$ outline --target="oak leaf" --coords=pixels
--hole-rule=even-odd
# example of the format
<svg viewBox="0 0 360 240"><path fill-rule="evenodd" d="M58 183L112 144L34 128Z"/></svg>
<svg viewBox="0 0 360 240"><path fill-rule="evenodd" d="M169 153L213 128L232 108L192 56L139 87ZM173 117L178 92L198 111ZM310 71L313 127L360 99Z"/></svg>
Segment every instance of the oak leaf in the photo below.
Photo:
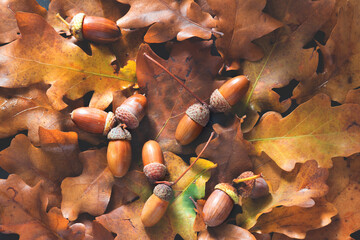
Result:
<svg viewBox="0 0 360 240"><path fill-rule="evenodd" d="M326 227L308 232L305 239L310 240L314 239L323 240L337 240L339 239L350 240L354 239L349 235L358 230L358 223L360 218L360 214L358 210L360 207L359 176L360 158L358 154L352 156L347 159L339 158L334 159L334 167L330 171L328 183L330 188L326 198L329 201L338 209L338 215L334 217L332 223ZM273 236L277 240L288 240L289 238L283 235L277 234Z"/></svg>
<svg viewBox="0 0 360 240"><path fill-rule="evenodd" d="M254 172L263 174L271 188L271 194L265 197L253 200L254 199L248 198L242 199L242 205L243 213L237 215L236 220L237 224L244 228L249 229L255 226L257 220L262 214L270 212L276 207L280 206L289 207L296 206L306 208L313 207L315 204L314 198L318 198L323 196L328 192L328 187L325 183L328 176L328 170L323 168L318 168L317 163L313 160L297 166L292 172L287 172L280 170L273 161L266 156L261 157L263 158L258 158Z"/></svg>
<svg viewBox="0 0 360 240"><path fill-rule="evenodd" d="M315 200L316 204L310 208L304 208L295 206L291 207L281 207L273 209L271 213L262 215L258 220L256 225L250 231L256 231L259 229L259 233L268 233L273 232L282 233L294 238L300 239L304 239L307 231L323 227L331 223L331 218L337 214L337 210L334 205L327 201L323 199ZM317 238L311 238L314 239L319 239Z"/></svg>
<svg viewBox="0 0 360 240"><path fill-rule="evenodd" d="M218 50L228 66L228 70L233 70L239 68L239 62L241 57L250 61L257 61L263 57L263 53L261 49L251 41L269 33L282 26L282 23L268 15L262 12L262 11L266 4L266 0L227 0L223 1L211 0L207 0L208 4L213 11L217 18L216 29L224 34L216 40L216 46Z"/></svg>
<svg viewBox="0 0 360 240"><path fill-rule="evenodd" d="M242 172L253 169L253 163L248 154L249 144L243 137L241 130L241 124L239 119L235 119L233 123L227 127L223 127L218 124L214 124L213 128L217 135L210 143L202 155L202 157L207 158L219 166L215 169L211 170L211 177L206 187L207 193L211 193L216 184L221 183L231 183L233 179L239 176ZM202 144L197 147L196 152L199 153L204 146L204 144Z"/></svg>
<svg viewBox="0 0 360 240"><path fill-rule="evenodd" d="M117 21L118 26L122 28L141 28L150 26L144 38L145 42L154 43L167 42L175 37L180 41L193 37L197 37L210 40L212 33L211 27L215 27L215 22L209 13L203 12L199 6L192 0L177 1L171 0L150 0L146 1L140 0L118 0L119 2L131 5L127 14Z"/></svg>
<svg viewBox="0 0 360 240"><path fill-rule="evenodd" d="M181 146L174 138L177 125L187 108L196 101L186 90L171 77L143 55L146 53L168 69L176 76L184 82L186 86L190 89L201 99L207 99L220 83L220 81L213 81L214 78L221 66L222 61L220 57L211 55L210 42L197 42L185 41L180 43L176 43L171 50L168 60L164 60L158 56L151 50L149 45L142 45L137 56L137 75L138 83L141 89L146 95L148 100L147 117L143 120L138 132L147 134L142 138L149 139L157 139L163 150L178 153L192 153L196 144L202 141L201 139L187 146Z"/></svg>
<svg viewBox="0 0 360 240"><path fill-rule="evenodd" d="M69 227L69 221L64 218L58 208L53 208L48 212L46 212L47 204L47 198L44 192L44 188L40 182L33 187L27 185L16 175L10 175L7 180L1 179L0 182L0 204L2 209L0 219L0 231L7 233L15 233L19 234L21 240L46 239L65 239L69 240L78 239L84 239L85 233L85 228L83 224L75 224Z"/></svg>
<svg viewBox="0 0 360 240"><path fill-rule="evenodd" d="M55 130L47 130L39 127L40 149L33 146L25 135L21 134L17 135L12 141L10 147L0 152L0 166L10 174L14 173L18 175L30 186L34 186L41 181L43 181L44 191L49 197L49 207L60 206L61 196L60 184L64 178L81 174L81 164L78 159L79 150L77 134L73 132L66 133Z"/></svg>
<svg viewBox="0 0 360 240"><path fill-rule="evenodd" d="M80 139L97 145L101 140L98 136L86 132L76 127L70 117L70 113L74 108L83 106L83 101L78 101L71 103L71 108L70 106L60 112L56 111L52 106L46 94L46 89L44 86L34 85L28 88L10 89L0 88L0 103L1 107L0 118L0 139L14 135L20 131L27 130L29 140L36 146L40 145L39 141L39 127L50 129L55 129L63 131L74 131L78 133Z"/></svg>
<svg viewBox="0 0 360 240"><path fill-rule="evenodd" d="M309 92L315 93L322 92L330 96L332 100L342 103L344 103L345 97L348 91L357 87L360 86L359 76L360 54L360 44L358 40L360 37L360 28L358 23L360 20L360 6L357 1L351 0L345 2L344 6L339 9L337 23L333 29L329 38L325 46L320 45L320 49L324 57L324 69L322 73L314 75L306 81L299 85L294 91L294 98L299 102L305 102L308 98Z"/></svg>
<svg viewBox="0 0 360 240"><path fill-rule="evenodd" d="M215 227L209 228L199 233L198 240L225 240L229 239L238 240L256 240L256 238L247 230L237 226L229 224L222 224L222 225Z"/></svg>
<svg viewBox="0 0 360 240"><path fill-rule="evenodd" d="M317 52L312 49L304 49L305 45L310 42L315 34L329 17L334 7L335 0L327 0L313 1L309 0L303 1L292 0L288 1L280 0L269 1L269 9L271 10L269 14L283 22L284 28L278 33L269 35L258 41L256 43L261 46L265 53L265 57L261 61L255 62L245 61L243 65L244 74L248 76L251 83L244 105L248 106L246 114L247 118L244 123L248 129L251 129L257 121L259 112L270 110L281 112L287 111L291 104L291 100L288 98L280 102L280 95L273 90L275 88L281 88L287 86L293 78L300 82L309 79L316 71L319 57ZM296 22L289 16L296 15ZM299 2L302 7L299 7Z"/></svg>
<svg viewBox="0 0 360 240"><path fill-rule="evenodd" d="M104 109L112 102L112 92L130 86L135 78L135 63L131 62L118 73L114 73L114 68L110 65L114 58L110 52L104 47L99 47L93 46L92 51L92 56L89 56L85 53L77 46L58 35L52 27L46 23L44 19L38 15L34 14L17 12L16 16L19 28L22 35L20 39L0 48L0 61L1 65L0 69L1 87L11 88L24 87L39 82L43 82L52 86L47 90L47 95L54 108L58 110L64 109L67 105L63 101L63 97L65 96L72 100L80 98L86 93L90 91L95 91L88 106Z"/></svg>
<svg viewBox="0 0 360 240"><path fill-rule="evenodd" d="M79 213L88 213L94 216L100 215L104 213L110 200L111 190L115 180L111 172L107 166L106 151L106 147L99 150L90 150L80 153L79 158L83 165L83 171L81 175L77 177L69 177L64 179L61 184L62 196L61 208L63 215L71 221L73 221L77 219Z"/></svg>
<svg viewBox="0 0 360 240"><path fill-rule="evenodd" d="M291 171L297 162L303 162L314 159L317 161L320 167L330 168L332 164L331 158L339 156L348 156L360 151L360 145L357 140L360 138L360 115L354 113L360 111L360 105L354 104L346 104L336 107L331 107L331 103L329 97L323 94L319 94L297 108L289 115L282 119L280 114L273 112L269 112L264 115L257 126L244 137L252 143L257 153L264 152L270 157L283 169L287 171Z"/></svg>
<svg viewBox="0 0 360 240"><path fill-rule="evenodd" d="M0 6L1 4L0 11L0 44L8 43L18 38L20 34L17 25L14 12L19 11L35 13L40 15L44 17L47 15L46 9L39 5L36 0L4 0L6 1L1 1Z"/></svg>

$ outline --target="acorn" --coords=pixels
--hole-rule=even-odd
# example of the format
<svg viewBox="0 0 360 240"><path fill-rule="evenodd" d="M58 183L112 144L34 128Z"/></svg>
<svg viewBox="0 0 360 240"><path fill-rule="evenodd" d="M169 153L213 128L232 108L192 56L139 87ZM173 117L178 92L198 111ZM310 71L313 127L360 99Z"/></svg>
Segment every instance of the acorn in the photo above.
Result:
<svg viewBox="0 0 360 240"><path fill-rule="evenodd" d="M142 151L142 158L144 167L143 170L148 179L152 181L156 181L163 180L166 174L166 167L164 164L164 160L163 153L160 146L157 141L149 140L144 145Z"/></svg>
<svg viewBox="0 0 360 240"><path fill-rule="evenodd" d="M114 114L111 112L108 113L99 109L95 108L87 107L81 107L72 111L71 118L76 125L78 127L83 130L91 133L102 134L107 135L111 128L113 128L116 122Z"/></svg>
<svg viewBox="0 0 360 240"><path fill-rule="evenodd" d="M147 104L147 100L145 96L141 94L135 94L128 98L116 109L115 114L116 120L123 123L130 129L134 129L138 127L140 122L143 118L145 116L145 112Z"/></svg>
<svg viewBox="0 0 360 240"><path fill-rule="evenodd" d="M204 221L206 225L210 227L214 227L219 225L224 222L229 215L233 208L234 204L237 204L239 200L236 189L229 184L225 183L220 183L215 186L215 190L211 194L205 203L203 209Z"/></svg>
<svg viewBox="0 0 360 240"><path fill-rule="evenodd" d="M131 152L131 145L130 143L131 139L131 135L129 131L125 129L120 125L115 128L111 129L108 135L109 142L107 150L107 158L108 166L110 170L115 177L122 177L128 172L131 162L132 153Z"/></svg>
<svg viewBox="0 0 360 240"><path fill-rule="evenodd" d="M210 104L211 108L218 112L225 112L230 110L232 106L234 106L237 102L243 98L248 90L249 86L249 81L247 77L242 75L238 76L230 79L223 84L220 88L215 90L212 94L210 98Z"/></svg>
<svg viewBox="0 0 360 240"><path fill-rule="evenodd" d="M154 188L153 193L146 201L141 214L141 220L144 226L147 227L151 227L158 223L165 213L169 204L169 201L172 199L173 195L173 191L171 187L165 184L159 184Z"/></svg>
<svg viewBox="0 0 360 240"><path fill-rule="evenodd" d="M268 195L269 193L269 187L267 183L264 179L265 178L259 178L255 180L255 183L250 196L253 199L255 199L263 197Z"/></svg>
<svg viewBox="0 0 360 240"><path fill-rule="evenodd" d="M200 103L195 103L187 109L186 113L180 121L177 127L175 134L175 139L182 145L186 145L190 143L197 138L200 134L203 128L205 127L209 120L210 114L209 108L205 105Z"/></svg>
<svg viewBox="0 0 360 240"><path fill-rule="evenodd" d="M72 20L69 25L58 13L57 16L68 26L71 33L76 39L81 41L86 40L98 43L104 43L102 44L111 43L116 41L121 37L121 32L119 28L114 21L101 17L91 16L87 16L83 13L79 13L74 16Z"/></svg>
<svg viewBox="0 0 360 240"><path fill-rule="evenodd" d="M233 180L233 182L237 184L236 185L239 195L243 198L247 198L249 197L253 199L263 197L269 194L269 187L267 183L264 179L261 174L256 175L251 171L244 171L240 176Z"/></svg>

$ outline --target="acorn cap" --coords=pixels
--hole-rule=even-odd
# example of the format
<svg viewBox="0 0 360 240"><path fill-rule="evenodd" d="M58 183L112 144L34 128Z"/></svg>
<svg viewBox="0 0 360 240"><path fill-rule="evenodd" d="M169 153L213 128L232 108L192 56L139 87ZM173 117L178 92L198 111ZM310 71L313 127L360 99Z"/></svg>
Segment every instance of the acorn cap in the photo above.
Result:
<svg viewBox="0 0 360 240"><path fill-rule="evenodd" d="M145 175L152 181L156 181L161 180L165 177L166 173L166 167L165 165L160 163L154 162L155 163L150 163L145 166L144 166L143 170Z"/></svg>
<svg viewBox="0 0 360 240"><path fill-rule="evenodd" d="M173 191L171 187L165 184L159 184L157 185L156 185L153 191L154 194L161 199L168 202L172 199L173 195Z"/></svg>
<svg viewBox="0 0 360 240"><path fill-rule="evenodd" d="M118 126L112 129L111 130L108 134L107 138L110 140L131 140L131 136L130 132L126 129L125 129L120 125L118 125Z"/></svg>
<svg viewBox="0 0 360 240"><path fill-rule="evenodd" d="M186 110L186 114L194 121L200 125L204 127L205 127L209 120L210 116L210 111L208 107L207 106L200 103L196 103L192 105Z"/></svg>
<svg viewBox="0 0 360 240"><path fill-rule="evenodd" d="M107 135L109 132L114 126L116 122L114 113L110 112L108 112L106 119L103 135Z"/></svg>
<svg viewBox="0 0 360 240"><path fill-rule="evenodd" d="M236 189L229 184L225 183L219 183L221 184L217 184L214 189L218 189L223 191L224 192L233 200L235 204L238 204L239 200Z"/></svg>
<svg viewBox="0 0 360 240"><path fill-rule="evenodd" d="M139 121L137 117L132 113L130 109L128 109L128 106L127 106L122 105L118 107L115 112L116 119L120 122L122 122L126 124L129 129L134 129L138 127L139 125Z"/></svg>
<svg viewBox="0 0 360 240"><path fill-rule="evenodd" d="M227 101L223 96L217 88L212 94L210 98L210 105L212 108L213 109L218 112L225 112L230 110L231 108L230 104Z"/></svg>
<svg viewBox="0 0 360 240"><path fill-rule="evenodd" d="M75 15L70 23L70 31L73 36L77 39L80 40L84 40L82 31L83 21L85 17L85 14L83 13L79 13Z"/></svg>
<svg viewBox="0 0 360 240"><path fill-rule="evenodd" d="M246 198L250 196L254 187L255 181L255 179L251 179L253 180L249 180L242 182L238 183L235 185L240 196L241 196L244 198ZM251 171L246 171L244 172L235 179L241 179L250 177L254 176L254 173Z"/></svg>

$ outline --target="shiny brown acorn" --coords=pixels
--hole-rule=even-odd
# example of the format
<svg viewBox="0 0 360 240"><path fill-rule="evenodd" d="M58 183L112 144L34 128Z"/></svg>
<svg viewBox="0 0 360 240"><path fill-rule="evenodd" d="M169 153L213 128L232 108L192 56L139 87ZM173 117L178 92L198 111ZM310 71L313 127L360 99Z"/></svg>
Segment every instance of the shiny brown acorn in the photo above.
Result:
<svg viewBox="0 0 360 240"><path fill-rule="evenodd" d="M76 125L81 129L88 132L92 133L101 134L107 135L110 130L115 124L116 123L114 114L111 112L108 113L99 109L95 108L87 107L82 107L74 110L71 114L71 118Z"/></svg>
<svg viewBox="0 0 360 240"><path fill-rule="evenodd" d="M81 41L86 40L98 43L104 43L102 44L110 43L114 42L120 38L121 32L119 28L114 21L101 17L91 16L87 16L83 13L79 13L74 16L72 20L69 24L57 14L57 15L69 28L71 33L76 39Z"/></svg>
<svg viewBox="0 0 360 240"><path fill-rule="evenodd" d="M142 158L144 167L143 170L148 179L152 181L156 181L163 180L166 174L166 167L164 164L164 158L163 153L159 144L159 143L153 140L148 140L144 145L142 151Z"/></svg>
<svg viewBox="0 0 360 240"><path fill-rule="evenodd" d="M116 119L120 122L125 124L129 129L133 129L137 128L140 122L143 118L145 115L146 108L147 104L147 100L145 96L141 94L135 94L128 98L116 109L115 114Z"/></svg>
<svg viewBox="0 0 360 240"><path fill-rule="evenodd" d="M130 139L131 141L131 135L129 131L125 129L120 125L115 128L111 129L108 135L108 139L110 140L108 144L107 153L107 158L108 166L110 170L115 177L122 177L128 172L131 162L131 156L132 158Z"/></svg>
<svg viewBox="0 0 360 240"><path fill-rule="evenodd" d="M154 188L153 193L146 201L141 214L141 220L144 226L147 227L151 227L158 223L165 213L169 204L169 201L172 199L173 195L173 191L171 187L165 184L159 184Z"/></svg>
<svg viewBox="0 0 360 240"><path fill-rule="evenodd" d="M210 98L210 104L211 108L218 112L225 112L231 109L231 107L244 97L249 87L249 81L247 77L242 75L230 79L223 84L220 88L215 90L212 94Z"/></svg>
<svg viewBox="0 0 360 240"><path fill-rule="evenodd" d="M199 103L195 103L187 109L186 113L180 121L177 127L175 134L175 139L182 145L186 145L190 143L197 138L200 134L202 130L209 121L210 113L209 109L206 105Z"/></svg>
<svg viewBox="0 0 360 240"><path fill-rule="evenodd" d="M236 189L230 185L225 183L221 183L216 185L214 190L206 201L203 209L204 221L207 226L214 227L219 225L224 222L229 215L233 208L235 202L236 205L239 201Z"/></svg>

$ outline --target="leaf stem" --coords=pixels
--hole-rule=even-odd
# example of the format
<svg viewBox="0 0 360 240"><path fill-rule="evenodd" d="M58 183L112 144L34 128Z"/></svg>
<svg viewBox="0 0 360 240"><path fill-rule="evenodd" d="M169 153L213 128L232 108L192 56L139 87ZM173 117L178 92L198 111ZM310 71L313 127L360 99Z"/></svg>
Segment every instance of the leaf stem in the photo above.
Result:
<svg viewBox="0 0 360 240"><path fill-rule="evenodd" d="M56 15L56 17L58 17L69 29L70 27L70 26L68 22L63 18L61 16L58 12Z"/></svg>
<svg viewBox="0 0 360 240"><path fill-rule="evenodd" d="M256 179L262 177L262 173L260 173L260 174L245 178L238 179L234 179L233 181L234 183L238 183L247 181Z"/></svg>

